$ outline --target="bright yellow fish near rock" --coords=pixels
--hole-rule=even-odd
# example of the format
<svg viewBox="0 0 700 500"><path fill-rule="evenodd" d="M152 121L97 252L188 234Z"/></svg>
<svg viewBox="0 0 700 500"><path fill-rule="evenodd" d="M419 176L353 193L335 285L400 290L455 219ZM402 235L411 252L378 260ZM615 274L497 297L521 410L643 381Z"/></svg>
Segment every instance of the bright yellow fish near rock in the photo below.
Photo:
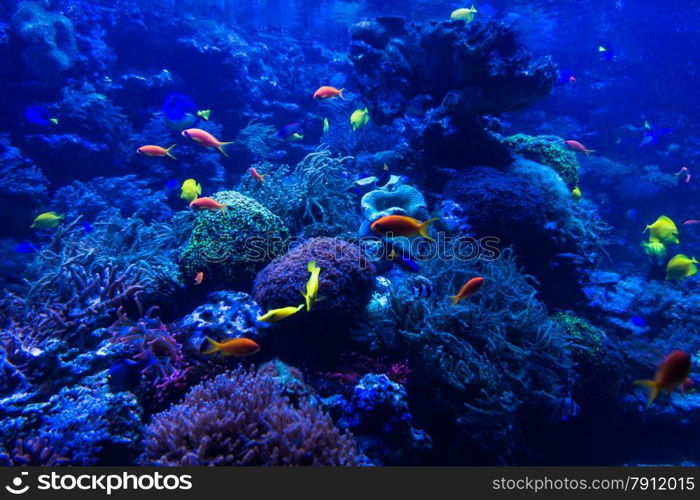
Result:
<svg viewBox="0 0 700 500"><path fill-rule="evenodd" d="M642 246L646 255L655 260L660 261L666 258L667 253L665 245L659 241L650 241L646 242L642 242Z"/></svg>
<svg viewBox="0 0 700 500"><path fill-rule="evenodd" d="M645 227L645 232L648 230L650 234L649 241L657 241L666 244L680 244L678 229L673 220L666 216L662 215L652 224Z"/></svg>
<svg viewBox="0 0 700 500"><path fill-rule="evenodd" d="M697 264L698 262L694 257L690 258L682 254L678 254L669 261L666 268L666 280L680 279L695 275L697 272Z"/></svg>
<svg viewBox="0 0 700 500"><path fill-rule="evenodd" d="M30 227L37 229L48 229L53 228L60 224L63 219L64 219L64 215L58 215L55 211L51 211L40 214L36 217Z"/></svg>
<svg viewBox="0 0 700 500"><path fill-rule="evenodd" d="M573 200L578 201L582 198L582 193L581 189L577 186L571 191L571 196Z"/></svg>
<svg viewBox="0 0 700 500"><path fill-rule="evenodd" d="M321 269L317 266L315 261L308 262L307 269L311 274L311 275L306 285L306 292L301 294L304 296L306 304L306 310L311 311L312 304L317 300L317 296L319 284L319 276Z"/></svg>
<svg viewBox="0 0 700 500"><path fill-rule="evenodd" d="M363 109L358 109L353 112L350 118L350 122L352 126L353 131L356 131L365 126L369 121L369 116L368 107Z"/></svg>
<svg viewBox="0 0 700 500"><path fill-rule="evenodd" d="M451 14L450 18L453 20L462 20L466 22L471 22L474 18L474 14L478 12L474 5L472 5L471 8L462 8L454 10Z"/></svg>
<svg viewBox="0 0 700 500"><path fill-rule="evenodd" d="M201 185L197 183L195 179L188 179L183 182L181 189L181 196L179 197L190 203L198 198L198 197L202 192Z"/></svg>
<svg viewBox="0 0 700 500"><path fill-rule="evenodd" d="M276 309L270 310L263 315L256 318L258 322L259 321L269 323L274 323L282 320L294 314L303 308L306 304L301 304L296 307L292 306Z"/></svg>

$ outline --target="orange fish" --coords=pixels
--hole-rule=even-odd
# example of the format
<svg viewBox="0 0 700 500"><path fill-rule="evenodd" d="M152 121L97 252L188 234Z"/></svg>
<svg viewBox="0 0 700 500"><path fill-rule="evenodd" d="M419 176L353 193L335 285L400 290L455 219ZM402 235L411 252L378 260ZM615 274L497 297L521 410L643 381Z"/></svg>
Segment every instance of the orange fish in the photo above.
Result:
<svg viewBox="0 0 700 500"><path fill-rule="evenodd" d="M160 157L167 156L173 159L177 159L171 154L171 150L176 146L174 144L168 148L164 148L160 146L154 145L147 145L139 147L136 151L139 154L155 157Z"/></svg>
<svg viewBox="0 0 700 500"><path fill-rule="evenodd" d="M249 170L253 178L262 183L266 182L265 178L265 174L259 174L255 168L251 167Z"/></svg>
<svg viewBox="0 0 700 500"><path fill-rule="evenodd" d="M243 357L252 355L260 351L260 346L253 340L246 338L236 338L228 339L220 343L215 341L208 337L207 340L209 343L209 347L201 354L211 354L219 352L224 356L230 356Z"/></svg>
<svg viewBox="0 0 700 500"><path fill-rule="evenodd" d="M182 135L205 147L216 149L221 152L224 156L228 157L228 156L223 147L230 144L233 142L221 142L208 132L201 129L191 128L182 131Z"/></svg>
<svg viewBox="0 0 700 500"><path fill-rule="evenodd" d="M691 359L688 353L678 350L673 350L662 362L657 371L653 380L638 380L634 381L635 384L647 387L649 391L648 401L646 406L649 407L657 397L661 391L671 394L676 387L681 386L681 388L691 386L692 382L689 378L691 370Z"/></svg>
<svg viewBox="0 0 700 500"><path fill-rule="evenodd" d="M382 236L386 235L411 237L419 234L430 241L434 241L429 235L430 225L438 219L434 218L422 223L416 219L410 217L397 215L391 215L380 218L371 224L371 230L376 234Z"/></svg>
<svg viewBox="0 0 700 500"><path fill-rule="evenodd" d="M578 152L583 153L587 156L596 151L594 150L590 150L586 148L580 142L573 140L566 140L565 143L571 150Z"/></svg>
<svg viewBox="0 0 700 500"><path fill-rule="evenodd" d="M203 282L204 276L204 275L203 271L198 271L195 277L194 284L195 285L199 285Z"/></svg>
<svg viewBox="0 0 700 500"><path fill-rule="evenodd" d="M338 97L344 99L343 95L344 89L338 89L334 87L330 86L322 86L317 89L313 95L313 99L326 99Z"/></svg>
<svg viewBox="0 0 700 500"><path fill-rule="evenodd" d="M454 306L462 300L467 298L476 293L482 286L484 281L484 277L474 277L461 287L457 294L449 297L452 301Z"/></svg>
<svg viewBox="0 0 700 500"><path fill-rule="evenodd" d="M202 210L219 210L223 213L228 205L224 205L211 198L206 197L202 197L192 201L189 205L192 208L196 208Z"/></svg>

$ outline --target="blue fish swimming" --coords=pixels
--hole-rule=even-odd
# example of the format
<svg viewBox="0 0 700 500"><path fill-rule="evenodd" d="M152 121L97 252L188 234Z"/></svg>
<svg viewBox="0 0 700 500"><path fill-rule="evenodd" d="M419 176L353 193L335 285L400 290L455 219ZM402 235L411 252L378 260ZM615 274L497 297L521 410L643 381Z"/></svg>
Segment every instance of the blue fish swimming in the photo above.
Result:
<svg viewBox="0 0 700 500"><path fill-rule="evenodd" d="M174 92L167 95L163 102L162 107L163 112L169 120L178 121L184 119L189 114L197 113L196 104L192 98L185 94L176 92Z"/></svg>
<svg viewBox="0 0 700 500"><path fill-rule="evenodd" d="M40 249L30 242L25 241L15 246L14 250L18 253L23 254L31 254L36 252Z"/></svg>
<svg viewBox="0 0 700 500"><path fill-rule="evenodd" d="M26 108L24 113L26 118L30 123L43 126L54 125L58 125L58 119L52 116L50 112L45 108L41 106L37 105L33 105Z"/></svg>
<svg viewBox="0 0 700 500"><path fill-rule="evenodd" d="M132 390L141 382L141 363L128 359L124 359L114 362L109 369L109 377L108 381L111 391L118 392Z"/></svg>

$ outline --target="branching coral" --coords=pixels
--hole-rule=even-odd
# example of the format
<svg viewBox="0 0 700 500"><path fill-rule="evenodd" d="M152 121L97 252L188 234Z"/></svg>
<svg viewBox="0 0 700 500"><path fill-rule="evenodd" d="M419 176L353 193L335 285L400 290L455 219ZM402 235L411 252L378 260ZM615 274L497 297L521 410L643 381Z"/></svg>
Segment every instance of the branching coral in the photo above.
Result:
<svg viewBox="0 0 700 500"><path fill-rule="evenodd" d="M46 439L30 438L28 439L18 439L14 447L11 452L0 452L0 465L7 466L33 466L52 467L70 465L70 458L59 455L48 446Z"/></svg>
<svg viewBox="0 0 700 500"><path fill-rule="evenodd" d="M360 465L364 459L358 454L352 435L340 433L333 425L331 419L305 398L294 404L281 394L282 387L270 376L240 367L226 375L220 375L193 388L179 404L155 416L146 430L146 449L141 462L146 465L171 466L196 465Z"/></svg>
<svg viewBox="0 0 700 500"><path fill-rule="evenodd" d="M435 440L436 446L446 446L440 439L457 440L478 454L487 450L495 455L490 460L512 460L517 441L523 437L524 419L553 417L561 399L568 393L573 382L573 375L567 335L557 323L549 319L544 305L538 301L531 279L519 272L512 251L506 250L494 261L433 260L422 264L422 274L432 282L434 293L428 297L415 296L411 280L399 280L392 289L389 309L374 320L375 338L368 338L364 332L356 339L376 351L406 356L414 373L411 387L433 412L450 414L448 427L443 420L437 428L422 424ZM484 287L466 302L453 307L447 297L454 293L469 279L477 275L485 278ZM469 460L465 455L458 460Z"/></svg>
<svg viewBox="0 0 700 500"><path fill-rule="evenodd" d="M241 144L251 155L255 161L267 160L271 160L279 157L278 150L283 141L278 137L277 132L274 127L261 123L250 121L244 128L240 130L236 138L236 142Z"/></svg>

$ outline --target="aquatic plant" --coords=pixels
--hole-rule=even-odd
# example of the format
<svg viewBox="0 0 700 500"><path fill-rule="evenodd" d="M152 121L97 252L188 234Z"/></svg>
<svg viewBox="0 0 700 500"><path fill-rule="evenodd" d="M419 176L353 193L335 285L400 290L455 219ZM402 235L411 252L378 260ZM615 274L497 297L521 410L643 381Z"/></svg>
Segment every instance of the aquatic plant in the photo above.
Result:
<svg viewBox="0 0 700 500"><path fill-rule="evenodd" d="M572 189L578 185L578 174L580 166L575 153L567 148L562 138L554 136L537 136L535 137L524 134L518 134L504 138L504 143L515 153L535 162L549 166L561 177L569 189Z"/></svg>
<svg viewBox="0 0 700 500"><path fill-rule="evenodd" d="M259 270L270 260L283 252L289 233L282 220L258 202L235 191L220 191L211 197L228 207L223 211L202 211L197 214L189 239L180 252L179 265L186 282L193 283L196 273L204 272L206 286L216 288L245 289Z"/></svg>
<svg viewBox="0 0 700 500"><path fill-rule="evenodd" d="M318 319L348 319L359 313L369 300L374 283L375 268L358 246L336 238L319 237L311 239L292 249L289 253L275 259L262 270L255 279L252 293L257 303L264 309L271 309L299 304L304 301L300 294L300 290L304 290L309 277L308 266L309 261L314 260L320 269L318 295L324 299L313 304L313 308L310 312L318 325Z"/></svg>
<svg viewBox="0 0 700 500"><path fill-rule="evenodd" d="M14 30L22 40L24 46L22 54L26 67L35 78L39 78L49 81L70 68L76 61L78 54L73 26L70 20L63 15L45 10L39 2L23 1L18 4L17 9L12 19L12 25Z"/></svg>
<svg viewBox="0 0 700 500"><path fill-rule="evenodd" d="M350 434L342 434L334 427L331 419L309 401L302 399L294 404L281 394L281 387L271 376L240 367L225 375L220 375L193 388L179 404L162 413L155 415L145 431L145 451L141 460L141 464L164 466L207 465L359 465L364 462Z"/></svg>

